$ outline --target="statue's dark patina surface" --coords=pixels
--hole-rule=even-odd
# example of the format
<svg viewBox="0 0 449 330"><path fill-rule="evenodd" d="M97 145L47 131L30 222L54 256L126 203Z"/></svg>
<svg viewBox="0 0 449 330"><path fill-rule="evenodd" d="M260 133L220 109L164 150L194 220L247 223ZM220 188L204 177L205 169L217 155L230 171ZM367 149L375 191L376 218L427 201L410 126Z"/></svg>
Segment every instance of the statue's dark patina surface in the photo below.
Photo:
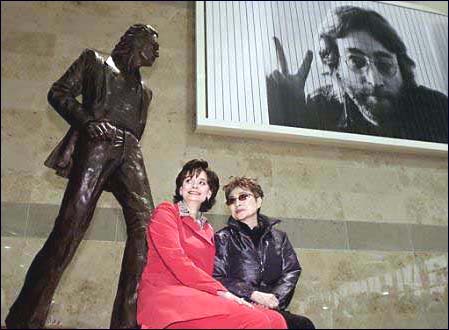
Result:
<svg viewBox="0 0 449 330"><path fill-rule="evenodd" d="M111 320L111 328L136 328L136 311L137 285L146 260L146 229L150 214L154 206L139 142L145 127L148 108L152 98L152 91L144 86L139 71L142 66L151 66L159 55L158 32L149 25L137 24L129 28L112 51L111 56L105 59L92 49L86 49L61 77L52 86L48 94L48 102L72 127L46 160L45 165L55 169L57 173L69 179L60 210L53 229L47 240L32 262L25 279L24 286L6 318L6 327L11 328L42 328L45 324L52 298L63 272L73 257L91 221L98 199L104 190L111 191L122 206L127 228L127 238L117 292ZM82 103L75 98L82 95Z"/></svg>

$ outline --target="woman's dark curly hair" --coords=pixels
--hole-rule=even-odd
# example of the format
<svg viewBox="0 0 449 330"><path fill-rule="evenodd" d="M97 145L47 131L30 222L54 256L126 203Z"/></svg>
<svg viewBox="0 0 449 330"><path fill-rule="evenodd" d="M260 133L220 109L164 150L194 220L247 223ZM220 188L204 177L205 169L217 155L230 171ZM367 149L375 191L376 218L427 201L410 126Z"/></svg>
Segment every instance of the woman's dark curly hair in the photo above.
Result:
<svg viewBox="0 0 449 330"><path fill-rule="evenodd" d="M320 49L319 54L323 63L327 66L331 73L338 67L340 60L340 56L336 39L345 38L348 33L356 31L364 31L368 33L388 50L397 56L398 63L404 82L408 86L416 86L414 74L415 62L408 56L406 46L399 35L386 19L376 12L368 9L351 6L342 6L336 8L330 13L322 25L320 35Z"/></svg>
<svg viewBox="0 0 449 330"><path fill-rule="evenodd" d="M180 189L186 177L197 176L203 171L206 173L207 178L207 182L211 191L211 197L203 202L200 207L200 212L206 212L211 209L215 202L215 198L219 189L219 178L215 172L208 168L208 162L204 160L193 159L185 164L182 169L179 173L176 179L176 184L175 195L173 196L173 200L175 203L183 200L183 198L180 194Z"/></svg>
<svg viewBox="0 0 449 330"><path fill-rule="evenodd" d="M251 193L253 193L255 198L264 197L264 194L262 189L260 185L258 184L256 179L245 177L233 177L223 188L225 195L226 200L228 200L229 196L234 189L238 187L251 191Z"/></svg>

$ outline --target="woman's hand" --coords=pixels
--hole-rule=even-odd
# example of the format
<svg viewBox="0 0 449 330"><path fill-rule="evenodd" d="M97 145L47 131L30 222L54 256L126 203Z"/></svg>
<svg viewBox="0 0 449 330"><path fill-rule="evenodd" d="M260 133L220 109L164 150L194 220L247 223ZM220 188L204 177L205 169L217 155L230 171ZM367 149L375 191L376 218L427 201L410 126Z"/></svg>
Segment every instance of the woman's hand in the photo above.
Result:
<svg viewBox="0 0 449 330"><path fill-rule="evenodd" d="M244 305L251 308L253 308L255 307L244 299L236 296L230 292L228 291L220 291L219 290L218 295L226 299L234 301L239 304Z"/></svg>
<svg viewBox="0 0 449 330"><path fill-rule="evenodd" d="M266 293L258 291L254 291L251 295L251 300L252 300L258 304L265 306L271 309L275 309L279 306L279 302L275 295L274 294Z"/></svg>

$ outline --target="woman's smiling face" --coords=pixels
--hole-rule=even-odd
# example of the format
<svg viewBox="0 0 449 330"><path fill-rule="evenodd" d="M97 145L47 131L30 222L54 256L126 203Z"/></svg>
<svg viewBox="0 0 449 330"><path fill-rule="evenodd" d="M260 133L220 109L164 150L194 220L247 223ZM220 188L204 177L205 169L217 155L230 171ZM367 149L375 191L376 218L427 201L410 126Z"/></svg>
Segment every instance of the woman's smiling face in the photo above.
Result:
<svg viewBox="0 0 449 330"><path fill-rule="evenodd" d="M210 198L212 193L209 186L208 181L207 175L205 171L201 171L199 174L193 173L189 174L184 180L182 185L179 190L179 194L182 196L184 201L188 203L191 202L198 202L202 203L207 199L205 198Z"/></svg>

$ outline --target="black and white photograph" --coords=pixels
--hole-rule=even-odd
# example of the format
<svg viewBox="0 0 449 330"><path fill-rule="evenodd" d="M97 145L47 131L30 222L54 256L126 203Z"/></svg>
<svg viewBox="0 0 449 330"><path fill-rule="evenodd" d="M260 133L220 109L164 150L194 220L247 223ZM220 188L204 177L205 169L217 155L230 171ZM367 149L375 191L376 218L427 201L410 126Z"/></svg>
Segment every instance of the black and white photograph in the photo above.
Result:
<svg viewBox="0 0 449 330"><path fill-rule="evenodd" d="M316 131L342 133L346 140L372 137L374 142L378 138L448 144L448 76L448 20L446 15L387 3L368 1L315 1L311 2L273 1L258 3L240 1L236 2L205 2L206 67L207 121L231 125L260 127L269 131L278 127L300 128Z"/></svg>

